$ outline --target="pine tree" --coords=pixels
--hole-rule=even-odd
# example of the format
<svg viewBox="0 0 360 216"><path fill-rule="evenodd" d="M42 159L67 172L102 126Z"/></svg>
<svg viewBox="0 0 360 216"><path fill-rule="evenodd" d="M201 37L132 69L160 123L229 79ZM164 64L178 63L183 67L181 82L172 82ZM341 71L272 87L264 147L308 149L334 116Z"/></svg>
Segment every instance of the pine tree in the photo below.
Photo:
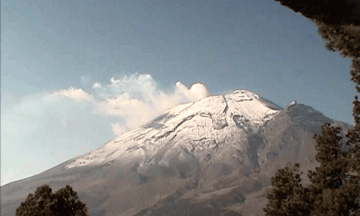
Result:
<svg viewBox="0 0 360 216"><path fill-rule="evenodd" d="M79 200L76 192L71 187L67 185L66 187L60 189L56 192L52 194L52 189L47 185L42 185L36 189L35 194L30 193L24 202L21 202L20 206L16 210L16 216L73 216L87 216L87 210L86 205Z"/></svg>
<svg viewBox="0 0 360 216"><path fill-rule="evenodd" d="M264 209L267 215L281 215L285 216L296 215L313 215L319 216L324 215L335 216L356 215L360 213L359 197L360 193L360 188L359 183L360 179L359 175L351 174L353 160L349 156L352 154L341 150L341 143L340 128L331 126L329 123L322 126L322 134L314 136L316 143L316 148L317 152L316 159L321 165L313 171L308 171L308 176L311 183L308 187L304 187L300 184L301 180L299 170L300 165L296 164L292 167L286 167L277 171L271 182L273 188L271 192L267 197L269 201L267 205Z"/></svg>
<svg viewBox="0 0 360 216"><path fill-rule="evenodd" d="M269 202L264 210L267 215L292 216L302 216L309 215L310 210L307 199L308 190L302 186L300 176L302 174L299 170L300 165L298 164L293 165L289 164L288 166L282 169L278 170L274 177L272 177L271 182L273 189L267 196Z"/></svg>
<svg viewBox="0 0 360 216"><path fill-rule="evenodd" d="M289 8L295 12L297 12L301 14L305 17L314 21L320 22L324 23L328 25L344 25L351 24L360 25L360 6L357 0L321 0L323 1L305 0L300 1L298 0L274 0L284 6Z"/></svg>
<svg viewBox="0 0 360 216"><path fill-rule="evenodd" d="M341 143L340 128L331 126L330 124L323 125L321 135L315 135L317 155L316 160L321 164L313 171L309 171L308 174L311 184L304 188L301 184L288 184L295 181L301 182L301 178L294 178L298 173L298 165L292 169L279 169L272 179L272 184L273 188L271 192L268 196L269 202L264 209L267 215L292 215L288 213L302 210L301 214L292 214L295 215L309 215L313 216L324 215L342 215L351 216L360 215L360 103L356 95L353 104L353 114L355 125L346 135L347 140L346 145L350 146L348 151L341 151ZM301 14L312 21L317 25L319 33L325 42L325 47L331 51L337 51L344 57L350 57L352 60L350 73L351 79L355 84L356 91L360 94L360 1L348 0L333 0L319 1L305 0L301 1L295 0L275 0L285 6ZM297 197L302 197L304 201L300 204ZM284 193L288 195L291 190L291 196L284 196ZM291 203L294 205L288 205L285 203Z"/></svg>
<svg viewBox="0 0 360 216"><path fill-rule="evenodd" d="M317 152L316 159L321 165L313 171L309 171L308 176L311 183L308 187L310 196L313 197L311 205L312 205L311 215L335 215L352 215L351 213L355 212L360 213L359 199L360 189L358 181L360 180L359 175L350 174L351 166L350 153L341 150L341 143L340 128L331 126L329 123L322 126L322 134L314 136L316 143L316 148Z"/></svg>

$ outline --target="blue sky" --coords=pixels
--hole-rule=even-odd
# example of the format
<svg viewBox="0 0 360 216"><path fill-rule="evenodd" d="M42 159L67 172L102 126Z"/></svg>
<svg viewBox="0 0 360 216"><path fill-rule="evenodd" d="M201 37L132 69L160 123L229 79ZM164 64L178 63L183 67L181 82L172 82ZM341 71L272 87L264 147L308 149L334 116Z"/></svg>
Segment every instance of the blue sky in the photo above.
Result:
<svg viewBox="0 0 360 216"><path fill-rule="evenodd" d="M237 89L248 89L282 106L286 106L293 100L313 107L331 118L352 124L351 108L355 90L349 75L350 61L326 50L314 24L301 16L271 0L229 0L225 1L159 0L154 1L72 0L55 1L39 0L24 1L16 0L2 0L1 15L1 142L1 185L39 173L69 159L97 148L117 135L136 127L179 103L193 101L211 94L221 94Z"/></svg>

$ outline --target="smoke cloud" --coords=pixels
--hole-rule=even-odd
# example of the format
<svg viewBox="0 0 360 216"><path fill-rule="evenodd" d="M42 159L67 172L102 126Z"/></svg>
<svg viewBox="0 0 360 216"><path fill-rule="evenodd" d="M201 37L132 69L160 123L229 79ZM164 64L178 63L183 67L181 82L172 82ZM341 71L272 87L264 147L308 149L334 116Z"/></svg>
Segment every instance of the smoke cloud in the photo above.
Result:
<svg viewBox="0 0 360 216"><path fill-rule="evenodd" d="M189 88L180 82L176 83L173 89L169 90L161 90L153 78L150 74L137 74L137 73L130 76L125 76L119 79L111 78L110 80L110 84L106 85L98 83L94 83L93 88L100 99L96 104L95 110L99 114L107 116L116 116L122 120L122 124L112 124L112 130L115 135L119 135L121 132L133 129L143 124L161 114L165 112L172 107L178 104L202 99L208 96L209 93L205 85L198 83L194 84Z"/></svg>
<svg viewBox="0 0 360 216"><path fill-rule="evenodd" d="M108 83L92 82L90 89L71 87L53 92L34 94L19 97L3 91L2 100L2 116L1 121L2 129L2 150L8 154L2 155L2 185L18 179L33 175L76 156L95 149L104 143L123 133L142 125L180 103L184 103L199 100L210 94L204 84L196 83L189 87L180 82L175 83L173 87L166 89L161 88L150 74L135 74L130 76L112 77ZM35 161L36 158L43 158L36 166L26 161ZM51 157L44 157L44 155L51 155ZM12 156L17 154L18 158ZM26 169L23 168L26 163Z"/></svg>

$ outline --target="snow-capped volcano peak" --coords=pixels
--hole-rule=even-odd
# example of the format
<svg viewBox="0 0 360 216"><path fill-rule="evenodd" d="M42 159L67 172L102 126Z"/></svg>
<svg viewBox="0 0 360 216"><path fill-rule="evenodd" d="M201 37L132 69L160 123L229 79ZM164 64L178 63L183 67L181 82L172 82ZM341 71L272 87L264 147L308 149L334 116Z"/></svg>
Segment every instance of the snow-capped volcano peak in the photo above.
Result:
<svg viewBox="0 0 360 216"><path fill-rule="evenodd" d="M281 107L248 90L236 90L230 94L215 96L210 96L195 102L185 104L181 104L169 110L164 114L147 123L134 130L121 135L98 149L84 156L79 157L72 163L66 167L71 168L88 165L94 165L108 162L114 160L137 157L144 161L148 159L158 151L166 146L170 143L175 147L181 145L190 152L197 151L201 151L206 148L213 149L226 144L226 135L231 134L239 134L255 132L267 121L280 111Z"/></svg>
<svg viewBox="0 0 360 216"><path fill-rule="evenodd" d="M89 212L95 215L117 215L121 216L134 215L214 215L231 214L230 209L242 215L263 215L261 205L265 204L267 191L271 188L271 178L277 170L290 162L301 164L302 171L313 170L319 164L316 160L316 142L313 138L313 134L320 134L323 123L328 122L343 128L342 135L353 127L341 122L333 121L311 107L293 102L282 108L253 92L246 90L237 90L226 95L210 96L195 102L177 105L148 123L117 137L96 150L68 161L36 176L10 184L1 189L7 199L2 207L7 216L12 215L21 199L41 184L48 182L54 187L69 184L77 186L77 190L89 205ZM305 175L301 175L305 184L310 181ZM17 199L18 204L13 203Z"/></svg>

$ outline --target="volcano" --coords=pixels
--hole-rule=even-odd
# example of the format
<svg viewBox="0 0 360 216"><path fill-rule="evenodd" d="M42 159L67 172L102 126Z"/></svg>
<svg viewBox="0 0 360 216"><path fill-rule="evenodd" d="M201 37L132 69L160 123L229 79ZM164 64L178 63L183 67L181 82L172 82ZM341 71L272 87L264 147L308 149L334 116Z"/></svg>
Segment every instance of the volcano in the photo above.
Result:
<svg viewBox="0 0 360 216"><path fill-rule="evenodd" d="M305 172L302 177L304 184L309 183L306 174L308 169L313 169L319 165L315 159L316 151L313 135L321 133L321 126L327 122L343 128L344 134L352 125L330 119L311 107L293 102L283 108L253 92L246 90L236 90L230 94L208 97L198 101L176 106L164 114L132 131L124 133L93 151L67 161L38 175L1 186L1 215L6 216L14 215L16 209L29 193L33 193L38 186L48 184L55 190L70 184L78 193L79 197L88 207L91 216L194 215L264 215L262 209L267 203L266 196L271 189L270 180L277 170L290 163L301 163L301 170Z"/></svg>

